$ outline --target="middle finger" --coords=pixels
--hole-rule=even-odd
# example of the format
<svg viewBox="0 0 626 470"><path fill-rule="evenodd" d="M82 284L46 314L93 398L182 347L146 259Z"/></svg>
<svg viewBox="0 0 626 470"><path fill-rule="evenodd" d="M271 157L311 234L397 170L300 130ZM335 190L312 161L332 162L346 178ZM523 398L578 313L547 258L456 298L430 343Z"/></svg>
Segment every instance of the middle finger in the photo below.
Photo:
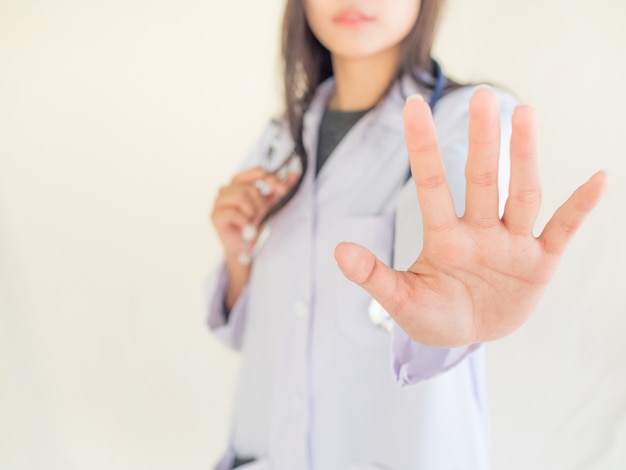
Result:
<svg viewBox="0 0 626 470"><path fill-rule="evenodd" d="M490 87L483 85L476 88L470 102L469 145L468 158L465 171L466 179L466 206L464 219L468 220L471 224L482 227L491 227L499 222L498 175L498 162L500 150L500 121L498 100L496 94Z"/></svg>

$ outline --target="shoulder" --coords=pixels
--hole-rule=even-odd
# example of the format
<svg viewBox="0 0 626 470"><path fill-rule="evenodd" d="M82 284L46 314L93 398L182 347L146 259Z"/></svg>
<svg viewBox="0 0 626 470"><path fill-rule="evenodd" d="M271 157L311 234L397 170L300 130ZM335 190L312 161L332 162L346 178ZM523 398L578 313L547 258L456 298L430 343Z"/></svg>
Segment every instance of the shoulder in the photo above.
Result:
<svg viewBox="0 0 626 470"><path fill-rule="evenodd" d="M255 146L264 148L281 146L292 143L288 119L285 114L279 114L274 116L273 116L266 122L261 131L259 137Z"/></svg>
<svg viewBox="0 0 626 470"><path fill-rule="evenodd" d="M449 139L456 139L460 133L462 138L467 138L467 132L469 124L469 102L477 85L469 85L467 86L462 86L446 94L440 99L435 108L433 115L435 125L440 143ZM511 118L518 101L511 93L502 90L494 87L493 88L499 98L501 127L508 128L511 124Z"/></svg>
<svg viewBox="0 0 626 470"><path fill-rule="evenodd" d="M270 168L274 165L293 149L293 142L291 138L288 121L284 114L272 117L262 126L252 146L249 150L240 167L241 170L258 166L265 166Z"/></svg>

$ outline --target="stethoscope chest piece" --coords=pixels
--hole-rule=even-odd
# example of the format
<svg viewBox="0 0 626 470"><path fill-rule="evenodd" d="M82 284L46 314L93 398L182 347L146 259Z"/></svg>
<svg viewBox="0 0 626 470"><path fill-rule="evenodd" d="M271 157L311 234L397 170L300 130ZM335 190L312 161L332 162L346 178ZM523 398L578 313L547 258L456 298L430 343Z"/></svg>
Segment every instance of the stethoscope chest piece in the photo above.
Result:
<svg viewBox="0 0 626 470"><path fill-rule="evenodd" d="M374 299L372 299L369 304L368 311L369 318L372 324L377 327L387 332L391 332L391 329L393 324L393 320L384 308Z"/></svg>

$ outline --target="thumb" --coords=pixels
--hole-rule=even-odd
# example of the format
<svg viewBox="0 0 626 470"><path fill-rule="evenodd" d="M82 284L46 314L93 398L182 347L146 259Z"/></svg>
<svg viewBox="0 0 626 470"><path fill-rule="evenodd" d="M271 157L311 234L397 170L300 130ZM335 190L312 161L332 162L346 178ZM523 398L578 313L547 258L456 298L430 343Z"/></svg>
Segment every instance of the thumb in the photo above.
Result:
<svg viewBox="0 0 626 470"><path fill-rule="evenodd" d="M406 285L401 273L391 268L381 261L366 248L354 243L342 242L336 246L334 255L340 269L346 278L363 288L392 316L397 313L406 295Z"/></svg>

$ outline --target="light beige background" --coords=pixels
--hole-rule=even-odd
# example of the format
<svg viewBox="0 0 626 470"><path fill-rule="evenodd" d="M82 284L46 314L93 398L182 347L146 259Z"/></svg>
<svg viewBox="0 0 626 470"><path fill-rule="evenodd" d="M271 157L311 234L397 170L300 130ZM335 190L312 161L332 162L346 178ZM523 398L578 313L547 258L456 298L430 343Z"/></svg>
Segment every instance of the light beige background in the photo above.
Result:
<svg viewBox="0 0 626 470"><path fill-rule="evenodd" d="M162 0L0 0L0 469L207 469L225 445L238 359L210 337L204 326L202 281L219 255L219 246L207 219L217 187L228 179L270 115L278 110L277 47L282 0ZM576 238L536 315L520 332L489 347L489 377L494 469L626 469L626 232L625 147L626 3L616 0L450 0L435 53L448 73L462 80L488 81L506 86L541 113L544 203L539 226L567 195L599 167L608 171L613 183L603 202Z"/></svg>

